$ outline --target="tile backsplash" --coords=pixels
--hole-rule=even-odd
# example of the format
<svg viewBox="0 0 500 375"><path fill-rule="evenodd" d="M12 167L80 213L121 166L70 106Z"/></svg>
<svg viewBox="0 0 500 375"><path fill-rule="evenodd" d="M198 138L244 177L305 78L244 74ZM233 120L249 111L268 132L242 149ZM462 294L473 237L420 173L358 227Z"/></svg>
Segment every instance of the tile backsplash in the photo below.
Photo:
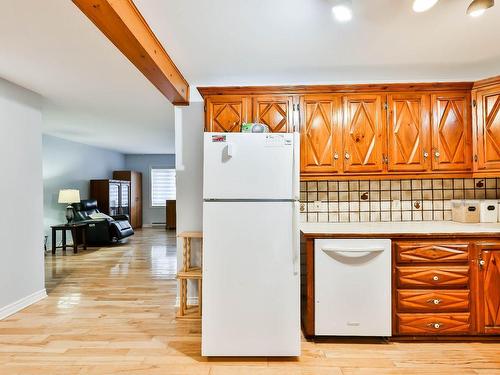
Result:
<svg viewBox="0 0 500 375"><path fill-rule="evenodd" d="M500 178L484 178L480 179L446 179L400 180L362 180L340 181L301 181L301 222L356 222L446 220L451 220L451 199L500 199Z"/></svg>

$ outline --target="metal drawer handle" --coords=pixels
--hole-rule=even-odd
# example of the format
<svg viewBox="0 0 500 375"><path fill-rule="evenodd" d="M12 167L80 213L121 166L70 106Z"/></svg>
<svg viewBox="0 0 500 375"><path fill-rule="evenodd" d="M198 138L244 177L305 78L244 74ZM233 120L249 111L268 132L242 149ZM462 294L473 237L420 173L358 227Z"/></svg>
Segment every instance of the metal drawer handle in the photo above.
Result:
<svg viewBox="0 0 500 375"><path fill-rule="evenodd" d="M427 302L431 304L438 305L443 301L439 299L429 299Z"/></svg>
<svg viewBox="0 0 500 375"><path fill-rule="evenodd" d="M432 279L435 281L438 281L439 279L440 278L436 275L434 275Z"/></svg>
<svg viewBox="0 0 500 375"><path fill-rule="evenodd" d="M350 157L350 154L347 152L345 152L345 158L347 161Z"/></svg>
<svg viewBox="0 0 500 375"><path fill-rule="evenodd" d="M336 152L334 152L333 156L334 160L338 160L339 158L339 154Z"/></svg>
<svg viewBox="0 0 500 375"><path fill-rule="evenodd" d="M429 322L428 327L433 327L431 328L437 329L441 328L443 325L443 324L439 322L434 322L436 323L430 323Z"/></svg>

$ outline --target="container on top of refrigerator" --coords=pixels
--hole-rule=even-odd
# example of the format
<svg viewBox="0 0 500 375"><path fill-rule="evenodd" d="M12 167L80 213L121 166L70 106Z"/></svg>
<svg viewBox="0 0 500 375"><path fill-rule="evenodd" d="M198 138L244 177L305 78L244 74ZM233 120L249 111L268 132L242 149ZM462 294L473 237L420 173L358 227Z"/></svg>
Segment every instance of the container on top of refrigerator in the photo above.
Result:
<svg viewBox="0 0 500 375"><path fill-rule="evenodd" d="M258 123L243 123L241 127L241 132L244 133L269 133L270 131L268 126L264 124Z"/></svg>

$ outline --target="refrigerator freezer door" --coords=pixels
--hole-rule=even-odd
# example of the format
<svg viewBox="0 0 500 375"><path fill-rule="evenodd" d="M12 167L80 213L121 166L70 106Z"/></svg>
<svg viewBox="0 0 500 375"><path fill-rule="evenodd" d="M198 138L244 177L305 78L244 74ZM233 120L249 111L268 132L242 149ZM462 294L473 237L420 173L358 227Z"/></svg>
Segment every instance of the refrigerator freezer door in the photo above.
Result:
<svg viewBox="0 0 500 375"><path fill-rule="evenodd" d="M298 253L293 247L295 230L293 228L294 202L204 202L203 308L202 315L202 356L300 356L300 332L299 275L297 271Z"/></svg>
<svg viewBox="0 0 500 375"><path fill-rule="evenodd" d="M298 199L295 186L298 182L298 164L293 162L300 157L298 153L298 137L291 133L282 134L264 133L259 134L237 133L205 133L204 146L204 199L285 199ZM294 159L294 149L296 154Z"/></svg>

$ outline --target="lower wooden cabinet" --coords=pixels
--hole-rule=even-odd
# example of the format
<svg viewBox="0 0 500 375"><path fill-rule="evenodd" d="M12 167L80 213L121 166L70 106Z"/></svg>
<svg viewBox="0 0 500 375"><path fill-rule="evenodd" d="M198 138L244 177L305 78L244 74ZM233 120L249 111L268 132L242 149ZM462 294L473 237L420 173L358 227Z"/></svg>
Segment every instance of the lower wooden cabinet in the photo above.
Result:
<svg viewBox="0 0 500 375"><path fill-rule="evenodd" d="M458 311L462 312L470 310L470 290L397 290L396 294L397 308L399 312L420 312L424 313L449 312Z"/></svg>
<svg viewBox="0 0 500 375"><path fill-rule="evenodd" d="M478 286L477 301L478 329L481 333L488 334L500 334L500 242L496 243L482 243L477 245L478 255Z"/></svg>
<svg viewBox="0 0 500 375"><path fill-rule="evenodd" d="M483 242L479 240L432 241L425 240L393 241L394 268L393 275L393 328L395 336L484 335L493 335L500 334L500 241Z"/></svg>
<svg viewBox="0 0 500 375"><path fill-rule="evenodd" d="M396 319L398 333L404 335L463 335L471 333L471 318L469 313L443 313L441 314L397 314Z"/></svg>

